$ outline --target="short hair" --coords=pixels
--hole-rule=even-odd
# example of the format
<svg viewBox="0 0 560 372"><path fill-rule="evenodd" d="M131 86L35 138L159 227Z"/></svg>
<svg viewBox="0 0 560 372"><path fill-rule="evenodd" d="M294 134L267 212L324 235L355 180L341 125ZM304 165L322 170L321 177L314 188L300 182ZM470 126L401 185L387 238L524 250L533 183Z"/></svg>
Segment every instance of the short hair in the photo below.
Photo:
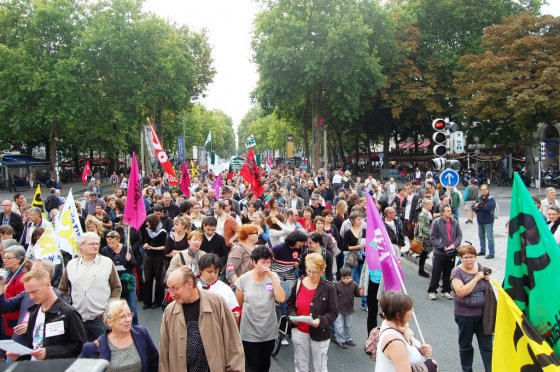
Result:
<svg viewBox="0 0 560 372"><path fill-rule="evenodd" d="M202 234L200 231L196 230L192 231L188 234L187 240L195 239L198 240L202 240L203 238Z"/></svg>
<svg viewBox="0 0 560 372"><path fill-rule="evenodd" d="M203 219L202 226L203 228L207 226L216 227L217 225L217 220L216 218L212 216L209 216Z"/></svg>
<svg viewBox="0 0 560 372"><path fill-rule="evenodd" d="M469 244L465 244L465 245L460 246L458 252L459 252L459 256L462 257L466 254L470 254L469 253L475 256L477 255L477 249L473 246Z"/></svg>
<svg viewBox="0 0 560 372"><path fill-rule="evenodd" d="M315 231L310 234L309 233L308 239L315 243L319 243L322 247L324 243L324 242L322 234L318 232Z"/></svg>
<svg viewBox="0 0 560 372"><path fill-rule="evenodd" d="M307 211L308 212L312 213L311 214L313 213L313 209L309 206L305 206L302 210L302 214Z"/></svg>
<svg viewBox="0 0 560 372"><path fill-rule="evenodd" d="M317 215L314 220L314 223L317 224L317 222L321 222L324 223L325 221L323 216L319 215Z"/></svg>
<svg viewBox="0 0 560 372"><path fill-rule="evenodd" d="M51 279L47 270L41 269L32 269L23 275L21 279L23 283L26 283L33 279L46 282L50 284L51 280Z"/></svg>
<svg viewBox="0 0 560 372"><path fill-rule="evenodd" d="M123 312L127 309L130 311L130 309L126 301L121 299L114 299L116 300L111 300L108 304L106 309L103 315L103 320L106 326L111 330L110 321L111 321L120 317Z"/></svg>
<svg viewBox="0 0 560 372"><path fill-rule="evenodd" d="M41 215L42 213L41 209L38 207L32 207L30 208L28 213L31 214L37 215Z"/></svg>
<svg viewBox="0 0 560 372"><path fill-rule="evenodd" d="M251 253L251 260L254 262L258 262L258 260L263 259L272 259L273 257L272 253L269 249L269 248L263 245L257 245L253 250Z"/></svg>
<svg viewBox="0 0 560 372"><path fill-rule="evenodd" d="M186 266L181 266L171 272L181 274L182 284L186 284L189 282L193 282L196 286L197 280L195 274L193 273L191 269Z"/></svg>
<svg viewBox="0 0 560 372"><path fill-rule="evenodd" d="M287 247L294 247L297 242L301 242L304 243L307 241L307 237L306 233L300 230L296 229L288 234L285 239L285 243L289 246Z"/></svg>
<svg viewBox="0 0 560 372"><path fill-rule="evenodd" d="M321 212L321 216L324 218L328 216L333 216L333 213L331 209L325 209Z"/></svg>
<svg viewBox="0 0 560 372"><path fill-rule="evenodd" d="M15 202L20 196L24 195L21 193L15 193L13 198Z"/></svg>
<svg viewBox="0 0 560 372"><path fill-rule="evenodd" d="M362 213L358 212L352 212L349 217L350 222L351 220L352 225L356 219L357 218L361 218L363 217Z"/></svg>
<svg viewBox="0 0 560 372"><path fill-rule="evenodd" d="M26 252L25 248L19 245L13 245L4 249L4 254L9 252L13 253L15 258L19 260L20 262L25 259L25 256Z"/></svg>
<svg viewBox="0 0 560 372"><path fill-rule="evenodd" d="M553 187L549 187L547 188L546 189L546 193L551 192L556 192L556 189Z"/></svg>
<svg viewBox="0 0 560 372"><path fill-rule="evenodd" d="M48 272L51 279L54 278L55 272L55 266L53 262L47 259L42 259L40 260L36 260L34 263L40 264L42 269L47 271Z"/></svg>
<svg viewBox="0 0 560 372"><path fill-rule="evenodd" d="M306 268L310 268L311 267L316 268L322 271L325 270L326 266L326 262L324 258L320 253L315 252L307 255L305 259L305 264Z"/></svg>
<svg viewBox="0 0 560 372"><path fill-rule="evenodd" d="M222 266L222 262L221 258L217 255L213 253L207 253L202 256L201 256L197 262L199 268L199 272L209 267L214 266L216 269L221 270Z"/></svg>
<svg viewBox="0 0 560 372"><path fill-rule="evenodd" d="M352 276L352 269L348 267L345 266L340 269L340 276L341 278L344 277Z"/></svg>
<svg viewBox="0 0 560 372"><path fill-rule="evenodd" d="M19 245L18 241L14 239L6 239L1 242L0 243L0 244L4 249L8 249L7 248L15 245Z"/></svg>
<svg viewBox="0 0 560 372"><path fill-rule="evenodd" d="M448 209L452 210L451 206L448 204L441 204L440 207L440 211L442 212L445 210L443 209L450 208Z"/></svg>
<svg viewBox="0 0 560 372"><path fill-rule="evenodd" d="M114 238L118 240L119 242L121 239L121 238L120 234L116 231L109 231L106 236L106 238Z"/></svg>
<svg viewBox="0 0 560 372"><path fill-rule="evenodd" d="M181 202L179 206L180 212L181 213L188 213L193 206L193 202L192 204L189 200L184 200L186 201Z"/></svg>
<svg viewBox="0 0 560 372"><path fill-rule="evenodd" d="M0 228L0 234L3 235L14 235L14 229L9 225L1 225Z"/></svg>
<svg viewBox="0 0 560 372"><path fill-rule="evenodd" d="M239 237L239 240L244 241L248 239L249 235L253 234L258 232L259 227L257 225L249 224L243 224L237 228L237 232Z"/></svg>
<svg viewBox="0 0 560 372"><path fill-rule="evenodd" d="M151 230L155 230L157 226L158 226L160 222L160 218L154 214L147 215L146 222Z"/></svg>
<svg viewBox="0 0 560 372"><path fill-rule="evenodd" d="M90 239L95 240L98 242L100 242L101 237L96 233L88 231L80 235L77 239L79 245L81 245L85 243L86 241Z"/></svg>
<svg viewBox="0 0 560 372"><path fill-rule="evenodd" d="M433 200L429 199L422 199L421 204L422 202L422 207L425 207L429 205L433 205Z"/></svg>
<svg viewBox="0 0 560 372"><path fill-rule="evenodd" d="M217 206L221 209L225 209L226 208L228 204L223 200L220 200L215 203L215 206Z"/></svg>
<svg viewBox="0 0 560 372"><path fill-rule="evenodd" d="M387 291L382 297L380 301L380 305L383 315L386 320L393 321L399 325L404 325L404 315L413 308L413 301L411 297L403 293L399 292L391 291Z"/></svg>

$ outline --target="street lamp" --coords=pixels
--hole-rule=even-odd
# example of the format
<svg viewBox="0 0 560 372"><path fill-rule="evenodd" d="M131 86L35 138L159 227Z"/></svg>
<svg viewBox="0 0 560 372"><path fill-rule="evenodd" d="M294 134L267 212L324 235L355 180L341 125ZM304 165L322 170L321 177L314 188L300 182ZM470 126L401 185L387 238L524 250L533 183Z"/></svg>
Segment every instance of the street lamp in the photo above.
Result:
<svg viewBox="0 0 560 372"><path fill-rule="evenodd" d="M475 170L478 170L478 154L480 153L479 149L479 145L480 139L479 137L474 137L475 145Z"/></svg>

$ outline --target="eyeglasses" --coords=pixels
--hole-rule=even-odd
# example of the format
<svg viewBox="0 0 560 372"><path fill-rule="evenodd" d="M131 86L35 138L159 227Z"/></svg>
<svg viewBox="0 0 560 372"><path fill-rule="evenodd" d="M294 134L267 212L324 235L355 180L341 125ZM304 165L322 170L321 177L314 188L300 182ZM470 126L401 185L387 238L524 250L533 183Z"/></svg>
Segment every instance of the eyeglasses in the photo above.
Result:
<svg viewBox="0 0 560 372"><path fill-rule="evenodd" d="M309 276L319 275L322 273L319 271L314 271L306 270L306 274Z"/></svg>
<svg viewBox="0 0 560 372"><path fill-rule="evenodd" d="M460 258L463 260L473 260L477 257L475 256L464 256Z"/></svg>
<svg viewBox="0 0 560 372"><path fill-rule="evenodd" d="M98 246L101 244L97 242L91 242L89 243L84 243L84 245L93 246Z"/></svg>
<svg viewBox="0 0 560 372"><path fill-rule="evenodd" d="M4 257L3 259L4 261L9 260L16 259L16 257Z"/></svg>

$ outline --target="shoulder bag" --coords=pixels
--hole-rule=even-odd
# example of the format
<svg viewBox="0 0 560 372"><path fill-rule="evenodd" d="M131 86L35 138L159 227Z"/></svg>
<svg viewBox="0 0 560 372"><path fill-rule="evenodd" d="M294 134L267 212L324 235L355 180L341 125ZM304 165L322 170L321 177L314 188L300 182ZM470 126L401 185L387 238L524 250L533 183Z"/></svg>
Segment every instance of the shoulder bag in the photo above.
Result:
<svg viewBox="0 0 560 372"><path fill-rule="evenodd" d="M358 255L357 250L352 250L354 251L350 251L347 257L346 264L346 266L350 268L354 268L358 266ZM359 245L362 238L362 229L360 229L360 231L358 239L358 243Z"/></svg>
<svg viewBox="0 0 560 372"><path fill-rule="evenodd" d="M410 244L410 249L413 253L417 254L421 254L423 250L424 246L424 238L418 235L419 233L419 223L417 223L414 230L414 237Z"/></svg>

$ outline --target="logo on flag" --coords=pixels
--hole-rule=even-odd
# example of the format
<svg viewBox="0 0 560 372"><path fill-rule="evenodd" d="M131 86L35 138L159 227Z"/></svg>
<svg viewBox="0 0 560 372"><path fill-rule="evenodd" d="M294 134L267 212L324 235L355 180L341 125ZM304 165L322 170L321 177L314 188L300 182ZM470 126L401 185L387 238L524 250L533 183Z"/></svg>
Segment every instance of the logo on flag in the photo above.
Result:
<svg viewBox="0 0 560 372"><path fill-rule="evenodd" d="M167 174L170 186L177 186L179 183L172 165L153 127L150 122L148 117L148 123L150 127L152 139L156 156Z"/></svg>
<svg viewBox="0 0 560 372"><path fill-rule="evenodd" d="M251 185L251 190L257 198L264 192L264 188L261 182L261 175L257 165L253 151L249 149L245 162L239 174Z"/></svg>
<svg viewBox="0 0 560 372"><path fill-rule="evenodd" d="M54 264L58 264L62 262L62 257L56 241L56 236L52 228L46 228L40 238L32 248L27 251L30 252L34 259L40 260L41 259L51 260Z"/></svg>
<svg viewBox="0 0 560 372"><path fill-rule="evenodd" d="M76 256L80 254L77 238L83 234L72 192L72 190L70 190L60 213L56 217L54 223L56 236L58 237L57 242L59 251L64 251L74 256Z"/></svg>
<svg viewBox="0 0 560 372"><path fill-rule="evenodd" d="M92 174L92 171L89 160L86 162L84 170L82 174L82 182L85 186L87 183L87 178L88 174Z"/></svg>
<svg viewBox="0 0 560 372"><path fill-rule="evenodd" d="M256 141L254 135L250 135L245 142L245 148L248 149L252 147L256 146Z"/></svg>
<svg viewBox="0 0 560 372"><path fill-rule="evenodd" d="M123 220L137 230L142 226L146 218L146 212L144 200L142 194L141 181L135 152L133 152L132 157L131 170L129 178L129 186L127 192L127 197Z"/></svg>
<svg viewBox="0 0 560 372"><path fill-rule="evenodd" d="M204 146L205 148L210 142L211 144L212 139L211 132L210 130L209 132L206 139Z"/></svg>

